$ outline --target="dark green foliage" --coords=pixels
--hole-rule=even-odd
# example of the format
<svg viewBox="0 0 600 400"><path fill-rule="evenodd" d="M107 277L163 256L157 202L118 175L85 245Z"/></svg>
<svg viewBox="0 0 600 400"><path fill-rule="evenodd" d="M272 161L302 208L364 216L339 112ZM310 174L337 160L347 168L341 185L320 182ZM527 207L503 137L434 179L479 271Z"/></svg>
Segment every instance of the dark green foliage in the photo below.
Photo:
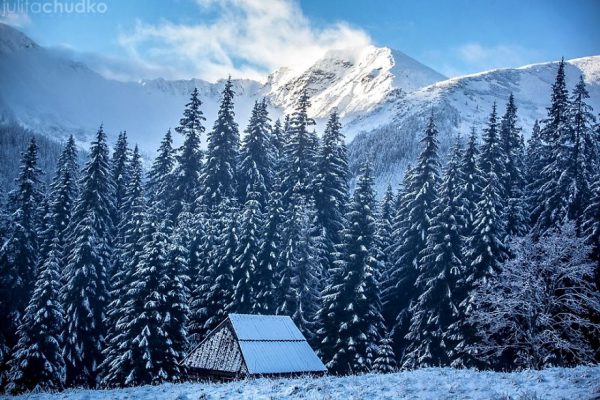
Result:
<svg viewBox="0 0 600 400"><path fill-rule="evenodd" d="M226 81L222 94L221 103L213 129L208 133L207 140L206 163L203 170L202 179L202 203L208 210L212 210L226 198L233 199L236 194L236 166L239 149L239 137L238 126L234 119L233 102L234 94L231 78Z"/></svg>

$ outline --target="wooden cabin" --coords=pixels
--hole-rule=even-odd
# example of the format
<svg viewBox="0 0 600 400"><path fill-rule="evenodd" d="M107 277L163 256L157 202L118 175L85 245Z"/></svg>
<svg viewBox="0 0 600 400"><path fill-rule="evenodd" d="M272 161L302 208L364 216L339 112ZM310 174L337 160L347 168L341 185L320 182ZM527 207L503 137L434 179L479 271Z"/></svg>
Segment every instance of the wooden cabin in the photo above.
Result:
<svg viewBox="0 0 600 400"><path fill-rule="evenodd" d="M181 364L187 368L190 378L195 379L211 377L230 379L257 376L283 376L307 374L324 374L328 371L289 316L261 315L231 314L182 360Z"/></svg>

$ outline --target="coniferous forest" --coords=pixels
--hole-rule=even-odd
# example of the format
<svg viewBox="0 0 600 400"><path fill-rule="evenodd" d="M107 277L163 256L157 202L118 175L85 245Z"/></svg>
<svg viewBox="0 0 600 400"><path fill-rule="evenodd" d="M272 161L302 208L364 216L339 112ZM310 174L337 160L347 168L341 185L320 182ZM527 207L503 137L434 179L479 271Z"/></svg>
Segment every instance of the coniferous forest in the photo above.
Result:
<svg viewBox="0 0 600 400"><path fill-rule="evenodd" d="M255 102L249 122L235 119L235 93L230 79L223 90L218 115L211 128L203 115L201 95L194 89L175 129L166 133L150 167L145 169L141 153L123 131L111 150L101 125L82 164L73 137L65 143L54 171L41 171L37 140L32 139L22 153L19 174L0 215L0 386L10 395L36 390L59 391L69 387L108 388L185 381L181 358L230 313L290 315L333 375L439 366L503 371L596 363L600 360L600 131L583 82L566 82L563 63L559 64L544 120L537 122L527 141L518 123L518 98L501 99L493 106L481 132L473 130L455 138L449 154L440 154L435 110L423 117L430 122L420 136L420 155L405 174L402 186L375 193L371 166L365 162L356 180L350 180L343 129L335 111L321 130L309 116L310 99L305 91L297 100L295 112L278 121L270 119L266 101ZM174 135L182 137L182 146L174 147Z"/></svg>

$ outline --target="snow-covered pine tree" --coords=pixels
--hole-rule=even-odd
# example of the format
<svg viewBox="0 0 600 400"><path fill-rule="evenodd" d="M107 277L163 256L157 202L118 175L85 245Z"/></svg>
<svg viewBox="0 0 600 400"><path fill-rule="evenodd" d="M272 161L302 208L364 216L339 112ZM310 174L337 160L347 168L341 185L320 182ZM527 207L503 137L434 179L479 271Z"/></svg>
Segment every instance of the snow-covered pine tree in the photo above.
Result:
<svg viewBox="0 0 600 400"><path fill-rule="evenodd" d="M36 390L47 391L59 391L63 389L65 377L65 365L61 350L61 334L63 323L63 311L59 297L60 283L60 249L59 240L56 236L53 241L45 262L40 267L33 292L18 330L19 339L14 351L11 370L9 376L10 382L7 388L8 392L15 394Z"/></svg>
<svg viewBox="0 0 600 400"><path fill-rule="evenodd" d="M394 352L401 358L408 342L404 337L408 333L411 304L417 299L420 293L416 290L415 283L418 276L418 269L420 254L426 246L426 239L433 213L433 207L437 198L440 165L438 153L439 143L437 137L438 132L432 114L428 122L427 128L421 142L423 148L416 165L411 171L405 197L403 201L405 210L401 211L404 220L398 222L399 227L403 227L393 249L392 257L396 260L390 274L390 281L394 286L387 290L386 297L387 315L396 315L396 324L392 330L394 341Z"/></svg>
<svg viewBox="0 0 600 400"><path fill-rule="evenodd" d="M162 140L159 148L157 152L158 153L147 176L146 191L149 200L149 204L162 203L159 208L168 212L171 205L170 200L172 195L171 191L173 187L173 171L175 164L175 153L172 145L173 142L170 128Z"/></svg>
<svg viewBox="0 0 600 400"><path fill-rule="evenodd" d="M584 212L592 195L591 189L599 167L599 136L594 130L595 120L592 107L586 103L589 96L582 76L572 93L569 113L573 138L573 146L570 164L572 164L572 175L570 186L568 211L566 216L575 221L577 235L581 235L584 218Z"/></svg>
<svg viewBox="0 0 600 400"><path fill-rule="evenodd" d="M91 146L89 159L84 167L80 183L80 191L71 220L66 271L66 282L62 295L65 314L64 341L63 353L67 368L66 385L96 387L100 363L103 358L102 352L106 330L106 308L109 298L108 288L109 282L108 272L113 254L111 236L113 231L112 220L114 203L112 197L114 190L110 172L108 148L106 141L106 135L101 125Z"/></svg>
<svg viewBox="0 0 600 400"><path fill-rule="evenodd" d="M198 91L195 87L188 104L187 103L178 127L174 129L185 137L183 144L177 151L176 159L177 163L173 174L174 178L172 198L172 203L173 221L177 218L182 209L184 204L193 205L201 192L200 188L203 152L200 147L201 135L206 129L202 124L205 119L200 108L202 103L198 96Z"/></svg>
<svg viewBox="0 0 600 400"><path fill-rule="evenodd" d="M113 225L116 229L121 224L122 214L125 211L123 206L127 195L127 189L129 182L131 172L130 170L131 150L128 143L126 130L119 133L113 152L111 163L111 169L112 179L114 183L114 195L113 195L115 207L114 208Z"/></svg>
<svg viewBox="0 0 600 400"><path fill-rule="evenodd" d="M531 186L535 190L532 201L536 206L532 212L531 217L534 231L539 235L548 229L559 226L567 214L570 189L569 186L574 175L569 162L572 158L572 149L574 144L569 113L570 106L566 85L563 59L559 65L555 82L552 87L551 104L548 109L548 116L543 122L540 134L542 146L539 163L541 167L536 180Z"/></svg>
<svg viewBox="0 0 600 400"><path fill-rule="evenodd" d="M289 122L289 128L285 130L288 138L284 151L284 161L282 167L282 201L286 210L291 203L292 198L308 200L311 193L311 188L314 177L316 150L313 135L308 131L309 127L315 124L314 120L308 117L308 110L310 103L307 91L302 92L295 110L291 116ZM297 192L302 196L292 196Z"/></svg>
<svg viewBox="0 0 600 400"><path fill-rule="evenodd" d="M483 184L482 179L482 175L478 165L479 154L479 150L477 142L477 134L474 127L472 128L467 145L460 164L460 170L463 182L459 190L459 195L462 199L463 203L463 219L465 223L464 229L461 233L462 236L467 237L471 236L474 228L476 205L480 199Z"/></svg>
<svg viewBox="0 0 600 400"><path fill-rule="evenodd" d="M269 193L272 188L274 172L274 154L275 150L272 146L268 114L266 108L266 103L257 101L254 105L251 116L242 145L240 153L240 161L238 171L238 199L241 204L245 204L251 191L255 201L259 203L260 211L264 213L269 197Z"/></svg>
<svg viewBox="0 0 600 400"><path fill-rule="evenodd" d="M450 326L461 319L459 305L464 296L460 282L464 272L463 247L463 239L461 235L465 224L462 212L463 203L459 193L462 182L459 163L462 156L460 142L458 138L446 167L433 213L431 223L427 233L427 245L421 253L419 264L419 276L415 283L420 294L411 308L411 321L409 330L406 336L410 343L403 358L403 367L408 368L443 366L451 365L453 349L459 339L449 331Z"/></svg>
<svg viewBox="0 0 600 400"><path fill-rule="evenodd" d="M178 376L173 376L173 369L178 372L178 364L177 353L173 351L171 342L166 329L167 315L165 311L167 304L165 282L171 278L165 276L165 269L168 238L166 234L166 222L161 222L150 216L146 226L146 236L143 256L133 275L128 288L126 308L131 317L122 327L123 335L123 351L111 368L120 370L119 375L124 379L113 383L119 386L134 386L146 384L157 384L178 379Z"/></svg>
<svg viewBox="0 0 600 400"><path fill-rule="evenodd" d="M502 264L508 257L508 250L502 238L504 237L501 217L498 212L500 201L498 193L499 179L493 170L489 175L483 178L487 184L484 189L480 200L477 205L473 232L471 236L467 237L465 245L465 257L466 261L464 277L464 284L465 296L460 305L460 313L467 319L473 314L476 291L499 273ZM476 328L472 324L468 324L465 318L462 328L455 327L454 331L460 335L455 350L457 357L454 361L454 365L471 367L480 365L469 354L467 349L478 340Z"/></svg>
<svg viewBox="0 0 600 400"><path fill-rule="evenodd" d="M531 135L527 143L526 152L525 174L526 184L525 189L526 207L526 211L528 218L529 227L531 227L536 206L537 198L537 194L541 181L539 178L539 174L543 167L545 162L546 146L543 144L541 136L541 129L538 120L536 120L533 127Z"/></svg>
<svg viewBox="0 0 600 400"><path fill-rule="evenodd" d="M394 212L392 220L392 228L390 244L387 248L382 250L385 256L389 257L389 261L380 283L382 288L381 293L383 308L383 315L386 322L386 326L396 326L398 314L393 305L389 303L397 301L394 298L396 282L392 281L391 276L395 262L395 258L394 251L402 236L406 229L404 224L408 222L408 210L406 205L409 201L411 193L409 191L413 168L409 164L405 171L402 184L398 188L394 201ZM395 332L392 329L391 336Z"/></svg>
<svg viewBox="0 0 600 400"><path fill-rule="evenodd" d="M16 330L20 319L31 296L35 280L38 260L39 234L38 230L40 221L39 208L43 199L43 194L40 180L42 173L38 166L38 148L35 138L31 138L26 151L22 153L19 175L16 180L16 188L10 192L8 201L9 223L7 237L0 248L0 306L1 334L5 339L8 346L13 347L16 341Z"/></svg>
<svg viewBox="0 0 600 400"><path fill-rule="evenodd" d="M207 136L206 162L202 174L202 189L201 202L210 212L225 198L234 198L236 194L236 172L239 149L239 137L238 126L234 119L233 100L235 94L230 76L225 84L222 94L220 106L214 126Z"/></svg>
<svg viewBox="0 0 600 400"><path fill-rule="evenodd" d="M170 350L163 367L170 381L178 381L182 379L182 370L179 362L184 357L189 345L187 328L189 324L190 310L189 304L190 292L190 279L185 248L177 239L177 235L172 235L172 229L167 226L163 228L170 236L166 250L166 257L161 286L164 291L164 304L163 311L164 315L163 328L169 340Z"/></svg>
<svg viewBox="0 0 600 400"><path fill-rule="evenodd" d="M381 269L381 255L378 247L376 219L375 215L376 203L370 166L366 164L362 169L347 215L347 226L344 230L341 257L335 269L331 272L332 276L330 282L323 292L323 305L319 312L319 317L322 327L319 331L321 353L330 371L340 374L366 372L371 368L369 353L379 340L384 326L381 311L380 289L378 279Z"/></svg>
<svg viewBox="0 0 600 400"><path fill-rule="evenodd" d="M58 160L55 175L50 188L50 203L51 227L52 237L57 237L59 241L59 245L61 273L64 268L64 255L65 239L68 234L67 229L69 225L74 205L76 201L78 193L78 181L79 175L78 154L76 145L72 134L67 141L63 150Z"/></svg>
<svg viewBox="0 0 600 400"><path fill-rule="evenodd" d="M482 140L478 162L482 176L487 177L492 173L496 176L496 186L494 189L497 193L499 202L496 205L496 211L502 220L503 236L505 233L505 216L504 211L508 195L503 184L503 178L506 173L506 158L504 155L502 139L500 136L500 127L497 118L496 103L494 102L492 108L486 127L483 130Z"/></svg>
<svg viewBox="0 0 600 400"><path fill-rule="evenodd" d="M330 116L326 126L319 152L316 159L316 173L313 196L317 215L317 222L323 233L324 247L326 258L325 272L332 268L335 258L336 247L341 243L341 233L345 225L345 217L348 199L348 180L349 174L346 148L337 111L334 110Z"/></svg>
<svg viewBox="0 0 600 400"><path fill-rule="evenodd" d="M211 219L210 223L217 227L215 231L216 235L208 272L208 280L209 284L204 302L205 314L204 333L209 332L225 319L233 300L233 285L232 268L235 263L235 258L239 235L239 208L234 200L225 199L218 205L216 219Z"/></svg>
<svg viewBox="0 0 600 400"><path fill-rule="evenodd" d="M264 227L261 231L260 237L262 238L258 255L258 267L255 276L255 286L256 290L252 312L259 314L274 314L278 305L282 302L277 299L277 284L279 272L277 268L277 263L280 255L282 243L281 230L283 219L283 210L281 202L281 196L279 180L276 174L274 178L274 182L265 216Z"/></svg>
<svg viewBox="0 0 600 400"><path fill-rule="evenodd" d="M208 218L203 206L193 214L186 211L182 214L175 233L174 243L184 250L183 257L186 261L190 277L190 295L189 302L190 310L188 330L190 346L197 344L205 337L207 332L205 328L206 322L211 316L207 310L207 304L210 288L213 283L212 269L215 262L214 253L216 245L216 236L224 229L218 217Z"/></svg>
<svg viewBox="0 0 600 400"><path fill-rule="evenodd" d="M528 229L527 220L528 220L525 208L524 199L524 189L525 185L524 168L524 161L525 151L523 139L520 133L521 129L517 124L517 108L515 103L513 94L511 93L508 100L505 113L501 119L500 128L500 134L501 146L505 161L504 174L500 177L503 188L503 193L507 196L505 200L506 207L505 212L506 235L524 235Z"/></svg>
<svg viewBox="0 0 600 400"><path fill-rule="evenodd" d="M316 332L316 313L318 305L322 271L321 259L319 250L321 238L314 235L312 227L316 217L313 205L302 200L300 193L296 193L291 200L292 208L285 215L286 219L282 225L282 249L277 267L279 273L278 296L281 301L277 308L276 313L280 315L289 315L307 339L313 342Z"/></svg>
<svg viewBox="0 0 600 400"><path fill-rule="evenodd" d="M117 230L117 236L115 241L114 264L114 274L111 278L111 301L107 308L108 327L107 331L106 346L103 351L105 358L101 366L103 386L113 386L122 383L125 379L125 371L118 367L118 360L123 356L125 340L123 327L132 319L133 315L129 314L128 302L132 301L129 291L132 279L144 253L144 240L147 216L142 179L142 171L141 158L137 145L132 154L130 169L130 175L122 205L121 222Z"/></svg>
<svg viewBox="0 0 600 400"><path fill-rule="evenodd" d="M272 149L274 150L273 158L275 161L279 160L283 157L286 140L285 132L280 119L277 119L273 125L272 131L271 138Z"/></svg>
<svg viewBox="0 0 600 400"><path fill-rule="evenodd" d="M261 243L260 230L263 225L263 216L261 209L260 200L261 196L257 190L265 185L258 184L250 186L247 191L245 204L240 217L240 232L234 259L232 278L233 276L233 300L229 310L231 312L242 313L250 313L254 307L255 296L261 288L257 287L256 275L258 268L258 256ZM251 182L261 182L260 176L249 176ZM254 167L254 172L249 175L260 175L258 169Z"/></svg>
<svg viewBox="0 0 600 400"><path fill-rule="evenodd" d="M393 340L385 330L381 338L378 343L377 348L377 356L373 362L372 371L382 374L397 372L398 368L395 355L392 346Z"/></svg>
<svg viewBox="0 0 600 400"><path fill-rule="evenodd" d="M383 292L385 288L389 286L389 275L393 261L391 254L391 249L394 243L393 238L394 238L393 227L394 217L396 214L396 200L391 185L388 185L379 209L380 211L377 220L377 236L379 243L378 245L381 251L382 259L381 258L382 265L380 277L380 286ZM382 301L384 297L382 292Z"/></svg>

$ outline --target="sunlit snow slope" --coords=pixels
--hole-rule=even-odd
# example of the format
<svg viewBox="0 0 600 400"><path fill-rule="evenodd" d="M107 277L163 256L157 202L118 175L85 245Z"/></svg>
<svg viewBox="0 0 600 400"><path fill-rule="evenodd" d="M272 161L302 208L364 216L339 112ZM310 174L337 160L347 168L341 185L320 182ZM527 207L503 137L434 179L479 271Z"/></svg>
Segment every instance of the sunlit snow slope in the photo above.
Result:
<svg viewBox="0 0 600 400"><path fill-rule="evenodd" d="M265 83L249 80L234 80L236 94L235 109L238 123L245 128L253 102L266 96L274 119L292 111L301 91L307 89L311 97L310 113L317 121L316 132L322 132L327 115L335 108L341 115L350 149L350 164L353 172L357 172L359 164L368 159L374 164L378 188L400 182L407 163L413 161L418 149L417 140L424 127L424 122L432 110L438 125L443 149L447 148L451 138L460 132L466 134L472 126L480 129L495 100L501 112L508 95L514 93L524 134L528 136L535 119L543 118L556 71L556 63L546 63L512 69L494 70L457 78L449 79L397 50L369 46L362 48L329 52L307 69L300 71L289 68L281 68L269 75ZM132 142L138 143L145 154L151 156L167 129L176 127L192 88L197 87L200 92L208 130L212 127L224 81L210 83L199 79L172 81L161 79L134 82L124 82L107 79L82 63L72 61L61 51L41 47L14 28L0 24L0 120L12 120L41 134L60 140L73 133L82 144L87 143L102 122L112 141L120 130L127 130ZM600 55L567 61L567 83L571 89L582 74L587 84L595 110L600 112Z"/></svg>

